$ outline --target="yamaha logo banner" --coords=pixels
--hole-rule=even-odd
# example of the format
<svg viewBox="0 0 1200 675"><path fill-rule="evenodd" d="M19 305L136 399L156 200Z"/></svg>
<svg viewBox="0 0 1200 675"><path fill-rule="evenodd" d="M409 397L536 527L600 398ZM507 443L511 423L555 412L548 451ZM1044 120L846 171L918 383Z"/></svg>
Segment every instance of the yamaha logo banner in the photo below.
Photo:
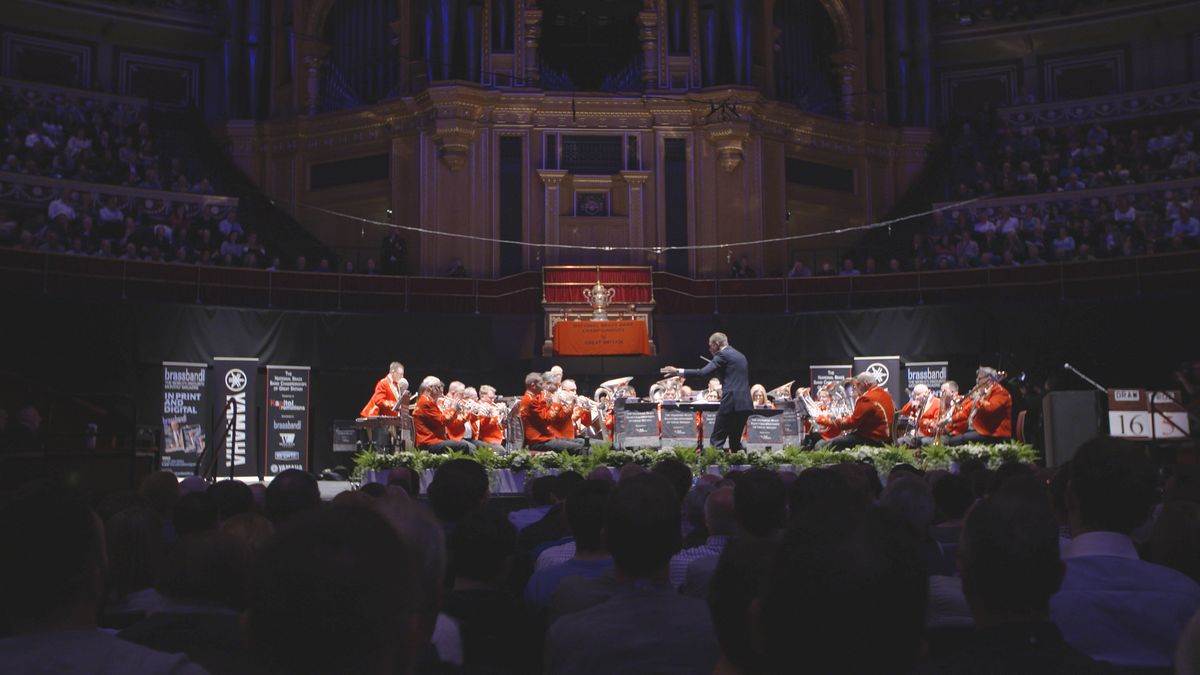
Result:
<svg viewBox="0 0 1200 675"><path fill-rule="evenodd" d="M230 462L233 469L232 476L260 476L257 436L258 403L256 399L258 370L258 359L242 357L214 357L213 381L216 391L214 404L216 424L213 431L213 437L218 458L217 478L230 477Z"/></svg>
<svg viewBox="0 0 1200 675"><path fill-rule="evenodd" d="M160 467L182 478L193 475L200 457L206 446L208 421L208 399L206 383L207 365L202 363L163 362L162 451Z"/></svg>
<svg viewBox="0 0 1200 675"><path fill-rule="evenodd" d="M887 390L899 407L904 400L903 395L903 375L901 371L901 361L899 356L868 356L854 358L854 374L866 372L875 375L879 386Z"/></svg>
<svg viewBox="0 0 1200 675"><path fill-rule="evenodd" d="M308 460L309 416L311 369L303 366L272 366L267 367L266 395L267 399L265 439L266 456L265 475L272 476L290 469L307 470Z"/></svg>

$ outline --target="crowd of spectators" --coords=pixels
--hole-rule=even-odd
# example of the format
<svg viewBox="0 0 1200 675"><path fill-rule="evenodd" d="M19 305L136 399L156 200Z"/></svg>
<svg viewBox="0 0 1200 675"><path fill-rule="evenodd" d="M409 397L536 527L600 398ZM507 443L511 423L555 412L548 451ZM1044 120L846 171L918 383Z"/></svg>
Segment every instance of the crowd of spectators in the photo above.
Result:
<svg viewBox="0 0 1200 675"><path fill-rule="evenodd" d="M998 126L986 109L973 120L965 121L953 138L950 198L964 200L973 197L1060 193L1089 189L1147 183L1156 181L1196 177L1200 163L1194 143L1196 132L1200 130L1200 118L1193 116L1180 120L1136 120L1107 126L1099 120L1086 127L1027 127Z"/></svg>
<svg viewBox="0 0 1200 675"><path fill-rule="evenodd" d="M386 485L371 483L322 503L316 480L301 471L287 471L265 486L151 473L137 493L117 493L88 503L65 489L33 484L0 499L0 593L0 660L6 672L291 673L1011 673L1192 672L1200 665L1200 471L1180 465L1163 485L1143 451L1107 437L1086 443L1069 463L1054 470L1010 463L993 470L968 460L956 474L898 465L883 481L871 464L849 463L795 473L759 469L698 477L676 460L583 476L570 472L530 481L530 506L515 511L490 497L486 471L474 461L457 458L439 467L422 501L413 470L395 469Z"/></svg>
<svg viewBox="0 0 1200 675"><path fill-rule="evenodd" d="M25 98L6 91L0 98L0 120L3 124L3 138L0 142L0 171L94 183L118 185L125 187L210 195L216 193L209 178L203 176L187 177L181 158L162 156L147 118L147 108L100 98L70 99L61 94L46 98Z"/></svg>

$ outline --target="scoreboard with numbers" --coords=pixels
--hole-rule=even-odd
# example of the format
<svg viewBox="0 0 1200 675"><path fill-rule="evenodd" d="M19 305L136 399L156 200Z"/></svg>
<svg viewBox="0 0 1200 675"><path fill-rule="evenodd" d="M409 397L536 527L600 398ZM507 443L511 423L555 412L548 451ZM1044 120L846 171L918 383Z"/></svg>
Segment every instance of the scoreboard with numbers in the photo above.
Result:
<svg viewBox="0 0 1200 675"><path fill-rule="evenodd" d="M1189 433L1189 423L1186 410L1180 403L1179 391L1149 391L1141 389L1108 389L1109 425L1110 436L1136 440L1185 440Z"/></svg>

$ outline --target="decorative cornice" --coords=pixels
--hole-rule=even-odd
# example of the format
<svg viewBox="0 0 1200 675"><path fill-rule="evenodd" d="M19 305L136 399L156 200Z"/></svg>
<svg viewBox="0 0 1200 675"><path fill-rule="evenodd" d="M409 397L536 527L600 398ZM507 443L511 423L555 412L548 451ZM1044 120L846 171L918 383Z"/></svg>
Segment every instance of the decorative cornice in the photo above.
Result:
<svg viewBox="0 0 1200 675"><path fill-rule="evenodd" d="M568 174L567 170L560 170L538 169L537 172L538 176L547 187L558 187Z"/></svg>

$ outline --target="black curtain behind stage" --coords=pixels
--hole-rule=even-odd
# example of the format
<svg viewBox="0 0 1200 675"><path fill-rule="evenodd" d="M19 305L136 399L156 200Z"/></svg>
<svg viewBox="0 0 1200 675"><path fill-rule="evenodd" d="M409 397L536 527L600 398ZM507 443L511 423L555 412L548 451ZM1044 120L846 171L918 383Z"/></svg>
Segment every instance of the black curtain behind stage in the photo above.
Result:
<svg viewBox="0 0 1200 675"><path fill-rule="evenodd" d="M215 356L258 356L260 365L307 365L313 368L311 426L314 470L349 462L329 450L333 420L354 419L390 360L403 360L414 389L424 375L495 385L502 394L519 394L524 372L552 361L534 357L543 340L541 316L440 315L315 313L148 304L69 302L10 297L6 303L8 322L0 334L7 388L26 387L31 400L41 395L29 383L40 383L47 391L64 395L121 394L135 400L140 424L157 425L161 407L162 361L206 362ZM658 358L554 359L579 375L581 391L587 392L605 377L632 375L643 394L665 362L688 367L701 365L708 334L721 329L749 358L753 380L771 388L789 380L805 381L810 363L848 363L857 355L900 355L905 361L950 360L952 377L969 383L979 362L988 363L1041 380L1068 361L1109 385L1163 384L1180 360L1196 357L1195 339L1185 319L1196 304L1175 298L1084 304L961 305L770 315L661 316L654 321Z"/></svg>

